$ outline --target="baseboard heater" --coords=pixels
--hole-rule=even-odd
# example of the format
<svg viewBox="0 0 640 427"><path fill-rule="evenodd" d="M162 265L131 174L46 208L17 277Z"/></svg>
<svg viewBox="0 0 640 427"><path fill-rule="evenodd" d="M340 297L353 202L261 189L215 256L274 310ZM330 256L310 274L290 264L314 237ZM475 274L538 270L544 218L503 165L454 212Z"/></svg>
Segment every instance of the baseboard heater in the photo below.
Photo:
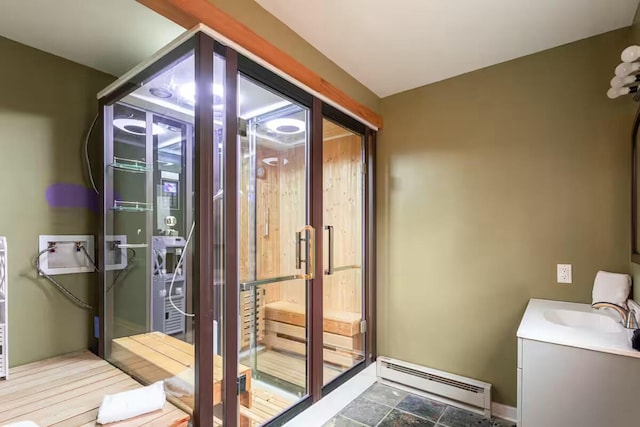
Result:
<svg viewBox="0 0 640 427"><path fill-rule="evenodd" d="M377 375L379 380L397 385L403 386L420 391L445 402L481 413L487 418L491 418L491 384L445 372L386 357L377 357Z"/></svg>

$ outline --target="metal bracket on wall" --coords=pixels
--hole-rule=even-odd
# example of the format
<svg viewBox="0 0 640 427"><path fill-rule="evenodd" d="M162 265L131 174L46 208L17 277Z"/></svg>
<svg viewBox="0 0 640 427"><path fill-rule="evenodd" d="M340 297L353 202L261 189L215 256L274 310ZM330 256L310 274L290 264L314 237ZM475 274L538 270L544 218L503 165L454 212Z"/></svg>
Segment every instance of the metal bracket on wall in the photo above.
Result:
<svg viewBox="0 0 640 427"><path fill-rule="evenodd" d="M245 373L237 378L237 394L239 395L244 392L246 392L247 380Z"/></svg>

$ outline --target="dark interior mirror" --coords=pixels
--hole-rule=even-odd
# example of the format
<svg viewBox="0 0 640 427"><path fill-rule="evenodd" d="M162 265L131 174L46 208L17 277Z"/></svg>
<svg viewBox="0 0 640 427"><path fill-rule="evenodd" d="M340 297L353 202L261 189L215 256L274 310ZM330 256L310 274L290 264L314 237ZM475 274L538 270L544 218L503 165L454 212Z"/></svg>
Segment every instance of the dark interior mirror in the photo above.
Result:
<svg viewBox="0 0 640 427"><path fill-rule="evenodd" d="M640 125L640 109L639 109L635 119L632 134L633 145L632 146L632 213L632 234L631 238L632 246L632 252L631 254L632 262L640 264L640 232L639 228L640 220L640 210L638 205L640 186L639 160L640 152L638 148L638 132Z"/></svg>

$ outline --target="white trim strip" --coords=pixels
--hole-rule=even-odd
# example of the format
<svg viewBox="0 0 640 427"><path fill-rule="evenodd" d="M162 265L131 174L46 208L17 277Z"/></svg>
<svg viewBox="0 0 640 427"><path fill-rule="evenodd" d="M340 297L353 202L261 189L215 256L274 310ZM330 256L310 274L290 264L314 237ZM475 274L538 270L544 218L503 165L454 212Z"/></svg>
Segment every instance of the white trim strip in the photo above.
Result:
<svg viewBox="0 0 640 427"><path fill-rule="evenodd" d="M283 71L275 67L258 55L251 52L203 24L199 24L187 31L159 50L147 60L139 64L103 90L97 94L98 99L108 95L120 87L147 67L197 33L202 32L213 38L219 42L231 48L279 76L292 83L337 109L366 125L375 131L380 130L376 126L332 100L305 85L292 77Z"/></svg>
<svg viewBox="0 0 640 427"><path fill-rule="evenodd" d="M495 402L492 402L491 407L493 416L501 419L516 423L517 421L517 409L514 407Z"/></svg>

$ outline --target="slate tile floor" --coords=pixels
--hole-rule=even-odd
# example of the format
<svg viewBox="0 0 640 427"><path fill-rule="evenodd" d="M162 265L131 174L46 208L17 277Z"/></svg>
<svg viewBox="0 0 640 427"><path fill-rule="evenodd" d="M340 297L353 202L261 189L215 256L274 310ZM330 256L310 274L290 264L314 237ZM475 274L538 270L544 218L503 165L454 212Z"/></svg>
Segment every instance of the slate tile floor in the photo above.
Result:
<svg viewBox="0 0 640 427"><path fill-rule="evenodd" d="M402 427L406 426L423 427L515 427L515 424L499 419L487 419L477 414L405 392L401 390L380 384L374 384L346 407L323 427Z"/></svg>

